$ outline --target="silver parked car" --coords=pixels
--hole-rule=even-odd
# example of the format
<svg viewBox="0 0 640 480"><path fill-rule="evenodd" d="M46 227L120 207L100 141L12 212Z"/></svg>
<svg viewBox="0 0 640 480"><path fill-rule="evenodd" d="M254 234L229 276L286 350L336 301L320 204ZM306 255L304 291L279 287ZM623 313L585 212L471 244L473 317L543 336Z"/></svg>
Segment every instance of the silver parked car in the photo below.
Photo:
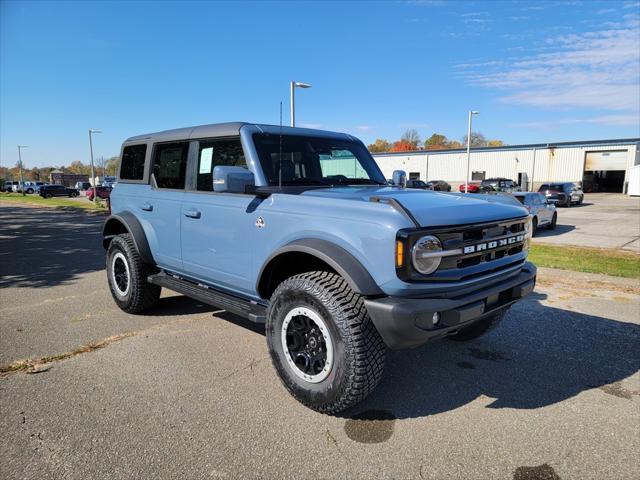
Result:
<svg viewBox="0 0 640 480"><path fill-rule="evenodd" d="M556 227L557 219L556 203L547 199L544 194L533 192L513 192L513 196L519 200L531 214L532 218L532 227L533 235L535 236L537 228L540 227L545 226L550 229L554 229Z"/></svg>

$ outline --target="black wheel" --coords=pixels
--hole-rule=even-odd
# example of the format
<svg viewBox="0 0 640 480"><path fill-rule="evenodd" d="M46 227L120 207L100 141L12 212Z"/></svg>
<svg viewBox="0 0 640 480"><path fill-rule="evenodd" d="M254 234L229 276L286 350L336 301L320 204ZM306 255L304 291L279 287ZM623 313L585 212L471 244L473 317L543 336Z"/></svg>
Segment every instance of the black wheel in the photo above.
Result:
<svg viewBox="0 0 640 480"><path fill-rule="evenodd" d="M34 192L35 191L31 188L27 189L26 193L29 194L33 194Z"/></svg>
<svg viewBox="0 0 640 480"><path fill-rule="evenodd" d="M157 273L158 269L143 262L137 251L130 234L122 234L113 238L109 246L107 254L107 273L109 286L113 297L119 308L128 313L140 313L156 305L161 294L161 287L148 283L147 278L150 274Z"/></svg>
<svg viewBox="0 0 640 480"><path fill-rule="evenodd" d="M578 205L582 205L584 200L584 196L583 194L580 198L579 202L578 200Z"/></svg>
<svg viewBox="0 0 640 480"><path fill-rule="evenodd" d="M75 192L72 192L70 196L73 198L77 197L79 195Z"/></svg>
<svg viewBox="0 0 640 480"><path fill-rule="evenodd" d="M447 338L457 341L467 341L475 339L483 335L497 326L504 318L509 309L507 308L492 316L475 323L474 324L459 331L458 333Z"/></svg>
<svg viewBox="0 0 640 480"><path fill-rule="evenodd" d="M284 385L295 398L306 406L322 413L333 414L346 409L363 400L377 385L382 377L386 347L366 311L362 297L352 291L345 280L336 273L317 271L293 276L280 284L272 296L267 317L266 333L268 346L273 364Z"/></svg>
<svg viewBox="0 0 640 480"><path fill-rule="evenodd" d="M45 198L52 198L52 194L50 193L46 194L45 193Z"/></svg>
<svg viewBox="0 0 640 480"><path fill-rule="evenodd" d="M556 228L557 220L557 213L554 213L552 219L551 223L548 225L548 229L553 230Z"/></svg>
<svg viewBox="0 0 640 480"><path fill-rule="evenodd" d="M536 236L538 223L537 217L534 217L532 221L532 236L534 237Z"/></svg>
<svg viewBox="0 0 640 480"><path fill-rule="evenodd" d="M569 197L565 204L565 207L570 208L572 205L571 197Z"/></svg>

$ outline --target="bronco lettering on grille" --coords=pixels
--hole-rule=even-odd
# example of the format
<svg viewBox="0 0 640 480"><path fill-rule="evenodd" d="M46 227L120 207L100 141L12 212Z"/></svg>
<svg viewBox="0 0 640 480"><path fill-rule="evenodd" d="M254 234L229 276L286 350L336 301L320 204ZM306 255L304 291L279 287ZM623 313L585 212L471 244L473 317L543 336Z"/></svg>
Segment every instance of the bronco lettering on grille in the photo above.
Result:
<svg viewBox="0 0 640 480"><path fill-rule="evenodd" d="M515 244L524 241L524 234L520 234L509 237L493 241L481 243L464 247L463 252L464 254L468 254L473 253L484 251L491 250L498 248Z"/></svg>

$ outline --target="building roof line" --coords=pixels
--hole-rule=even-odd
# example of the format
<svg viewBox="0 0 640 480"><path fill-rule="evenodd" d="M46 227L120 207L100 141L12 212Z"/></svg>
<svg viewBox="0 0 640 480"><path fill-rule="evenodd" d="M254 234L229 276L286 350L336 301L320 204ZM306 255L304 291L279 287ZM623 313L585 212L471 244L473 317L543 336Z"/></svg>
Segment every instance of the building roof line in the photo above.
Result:
<svg viewBox="0 0 640 480"><path fill-rule="evenodd" d="M539 143L535 144L507 145L496 147L472 147L470 152L500 151L501 150L517 150L537 148L556 148L579 147L589 147L619 145L629 145L640 144L640 138L628 138L626 139L616 139L585 141L563 142ZM371 152L373 156L421 155L451 153L466 153L466 148L458 149L446 149L422 150L395 152Z"/></svg>

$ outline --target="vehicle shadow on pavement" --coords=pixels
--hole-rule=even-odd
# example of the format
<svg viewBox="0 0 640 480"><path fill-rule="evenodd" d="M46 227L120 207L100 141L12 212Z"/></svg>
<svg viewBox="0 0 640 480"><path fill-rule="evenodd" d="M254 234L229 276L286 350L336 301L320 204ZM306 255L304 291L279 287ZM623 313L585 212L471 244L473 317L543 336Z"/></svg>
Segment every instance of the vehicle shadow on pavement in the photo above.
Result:
<svg viewBox="0 0 640 480"><path fill-rule="evenodd" d="M210 313L216 320L229 322L258 334L265 335L265 325L252 322L239 316L211 305L201 303L197 300L179 294L161 298L155 307L141 314L152 317L173 316L184 316L194 314L201 314Z"/></svg>
<svg viewBox="0 0 640 480"><path fill-rule="evenodd" d="M101 242L101 227L105 216L41 208L27 208L2 205L0 209L0 223L4 226L0 239L0 288L13 287L50 287L70 282L80 274L104 269L105 257Z"/></svg>
<svg viewBox="0 0 640 480"><path fill-rule="evenodd" d="M534 409L554 404L575 396L583 391L604 386L602 393L632 398L620 385L607 386L630 376L640 370L640 326L542 305L539 301L544 295L533 293L525 300L513 307L505 320L492 332L471 342L459 342L445 340L408 351L389 352L384 376L378 388L364 402L341 415L347 418L357 418L368 411L384 412L396 418L413 418L447 412L474 401L482 396L489 397L487 408Z"/></svg>
<svg viewBox="0 0 640 480"><path fill-rule="evenodd" d="M556 236L571 232L571 231L575 230L575 226L569 225L557 224L555 229L551 230L545 227L541 227L536 230L535 238L548 237Z"/></svg>

